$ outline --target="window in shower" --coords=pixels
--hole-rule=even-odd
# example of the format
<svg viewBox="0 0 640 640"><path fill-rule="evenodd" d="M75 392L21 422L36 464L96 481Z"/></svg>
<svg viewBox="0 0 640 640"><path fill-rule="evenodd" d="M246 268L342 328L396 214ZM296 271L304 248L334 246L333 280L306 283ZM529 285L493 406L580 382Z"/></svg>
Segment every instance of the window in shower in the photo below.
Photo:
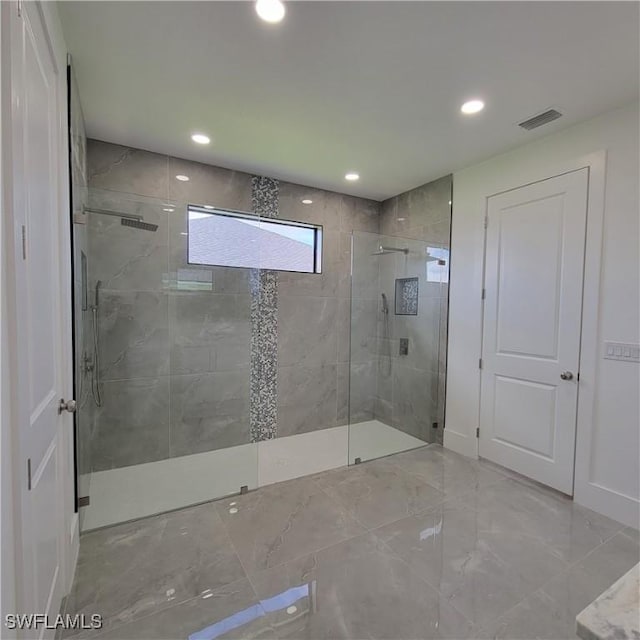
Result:
<svg viewBox="0 0 640 640"><path fill-rule="evenodd" d="M188 208L188 263L198 265L253 268L308 273L321 273L322 226L287 220L261 218L253 214L219 209L207 209L191 205Z"/></svg>

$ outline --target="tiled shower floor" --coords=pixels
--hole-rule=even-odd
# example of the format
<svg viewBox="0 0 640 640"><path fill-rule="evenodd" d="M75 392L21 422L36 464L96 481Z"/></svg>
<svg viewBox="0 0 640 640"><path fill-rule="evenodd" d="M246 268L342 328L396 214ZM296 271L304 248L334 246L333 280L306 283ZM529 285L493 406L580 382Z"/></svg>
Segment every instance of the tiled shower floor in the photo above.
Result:
<svg viewBox="0 0 640 640"><path fill-rule="evenodd" d="M248 494L85 534L81 539L80 557L73 589L67 601L67 613L102 613L105 623L102 632L83 632L82 637L108 639L317 638L387 639L450 638L574 638L575 615L640 559L640 541L638 532L578 506L558 494L509 475L485 463L468 460L435 445L431 446L348 468L268 486Z"/></svg>

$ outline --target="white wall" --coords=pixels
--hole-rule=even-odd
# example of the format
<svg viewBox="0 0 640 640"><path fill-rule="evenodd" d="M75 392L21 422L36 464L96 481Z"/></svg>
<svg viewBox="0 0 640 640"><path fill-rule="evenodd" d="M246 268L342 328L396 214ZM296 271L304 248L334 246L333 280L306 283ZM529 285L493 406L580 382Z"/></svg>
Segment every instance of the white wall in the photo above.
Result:
<svg viewBox="0 0 640 640"><path fill-rule="evenodd" d="M585 296L585 325L594 328L584 334L588 341L583 340L574 497L577 502L631 525L638 527L640 495L640 408L639 404L640 364L603 360L602 349L604 340L640 343L639 256L639 116L637 103L608 113L458 172L454 174L448 363L445 446L469 456L478 456L475 430L478 425L480 374L478 365L481 349L482 318L481 295L483 275L484 233L483 223L487 195L557 174L564 167L586 165L594 161L594 152L606 150L606 159L601 261L598 269L599 231L598 206L602 215L602 204L591 200L588 223L591 240L598 243L587 245L585 294L599 293L598 311L591 309Z"/></svg>

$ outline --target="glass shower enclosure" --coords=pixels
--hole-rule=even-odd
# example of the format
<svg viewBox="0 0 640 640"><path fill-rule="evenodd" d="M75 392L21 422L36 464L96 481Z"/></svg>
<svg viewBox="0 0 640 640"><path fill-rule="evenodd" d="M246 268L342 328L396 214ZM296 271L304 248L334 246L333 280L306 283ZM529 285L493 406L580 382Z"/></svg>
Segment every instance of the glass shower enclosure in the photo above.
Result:
<svg viewBox="0 0 640 640"><path fill-rule="evenodd" d="M444 418L444 374L446 363L446 331L447 321L449 251L443 244L365 232L354 232L352 236L352 265L349 424L349 463L354 464L441 441Z"/></svg>
<svg viewBox="0 0 640 640"><path fill-rule="evenodd" d="M75 307L77 395L80 399L77 420L78 483L83 531L174 509L255 488L257 484L257 446L250 435L250 382L251 306L258 294L251 286L251 270L187 264L187 214L188 204L92 188L86 191L86 202L75 215L76 253L75 272L79 274Z"/></svg>

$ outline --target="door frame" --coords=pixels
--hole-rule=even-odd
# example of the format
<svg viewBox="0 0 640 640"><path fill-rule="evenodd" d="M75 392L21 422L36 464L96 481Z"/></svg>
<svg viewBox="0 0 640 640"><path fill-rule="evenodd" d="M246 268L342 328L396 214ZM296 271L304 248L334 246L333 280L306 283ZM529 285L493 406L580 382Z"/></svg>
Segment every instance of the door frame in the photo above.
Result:
<svg viewBox="0 0 640 640"><path fill-rule="evenodd" d="M73 398L72 372L73 356L71 345L71 267L66 112L66 47L54 4L45 2L30 2L28 7L12 0L0 3L1 32L0 41L1 53L0 74L2 86L1 119L2 154L1 163L2 199L0 285L3 291L2 298L1 458L2 464L2 613L42 613L25 611L27 577L25 573L21 497L26 481L26 466L24 453L20 449L20 431L26 413L17 385L19 360L24 349L17 330L22 320L19 316L17 283L23 268L20 252L21 214L15 207L15 186L14 165L19 159L14 155L11 140L19 123L19 112L14 112L12 67L15 43L25 11L36 12L44 30L44 46L49 49L56 71L56 95L55 110L57 175L56 184L56 201L57 219L55 223L59 257L59 284L61 312L60 352L61 356L62 392L65 398ZM62 595L69 592L79 548L78 525L73 506L73 466L72 419L69 413L61 423L58 433L58 467L62 472L58 485L59 516L53 526L57 528L62 572L60 579Z"/></svg>
<svg viewBox="0 0 640 640"><path fill-rule="evenodd" d="M594 504L594 497L590 494L593 488L588 479L590 455L590 444L592 440L597 364L600 351L598 339L600 290L603 240L604 236L604 213L606 158L606 150L602 150L543 168L524 167L522 171L517 168L514 175L506 178L500 178L489 194L485 194L483 203L484 221L488 217L489 198L513 190L585 168L589 170L587 197L585 252L583 271L581 326L579 357L579 368L580 378L578 384L573 484L573 499L581 503L588 501ZM485 307L481 290L480 323L480 359L484 351L484 325ZM485 226L483 241L483 254L481 287L485 286L487 255L487 230ZM478 395L477 424L480 425L481 394ZM479 458L479 440L476 436L475 455Z"/></svg>

